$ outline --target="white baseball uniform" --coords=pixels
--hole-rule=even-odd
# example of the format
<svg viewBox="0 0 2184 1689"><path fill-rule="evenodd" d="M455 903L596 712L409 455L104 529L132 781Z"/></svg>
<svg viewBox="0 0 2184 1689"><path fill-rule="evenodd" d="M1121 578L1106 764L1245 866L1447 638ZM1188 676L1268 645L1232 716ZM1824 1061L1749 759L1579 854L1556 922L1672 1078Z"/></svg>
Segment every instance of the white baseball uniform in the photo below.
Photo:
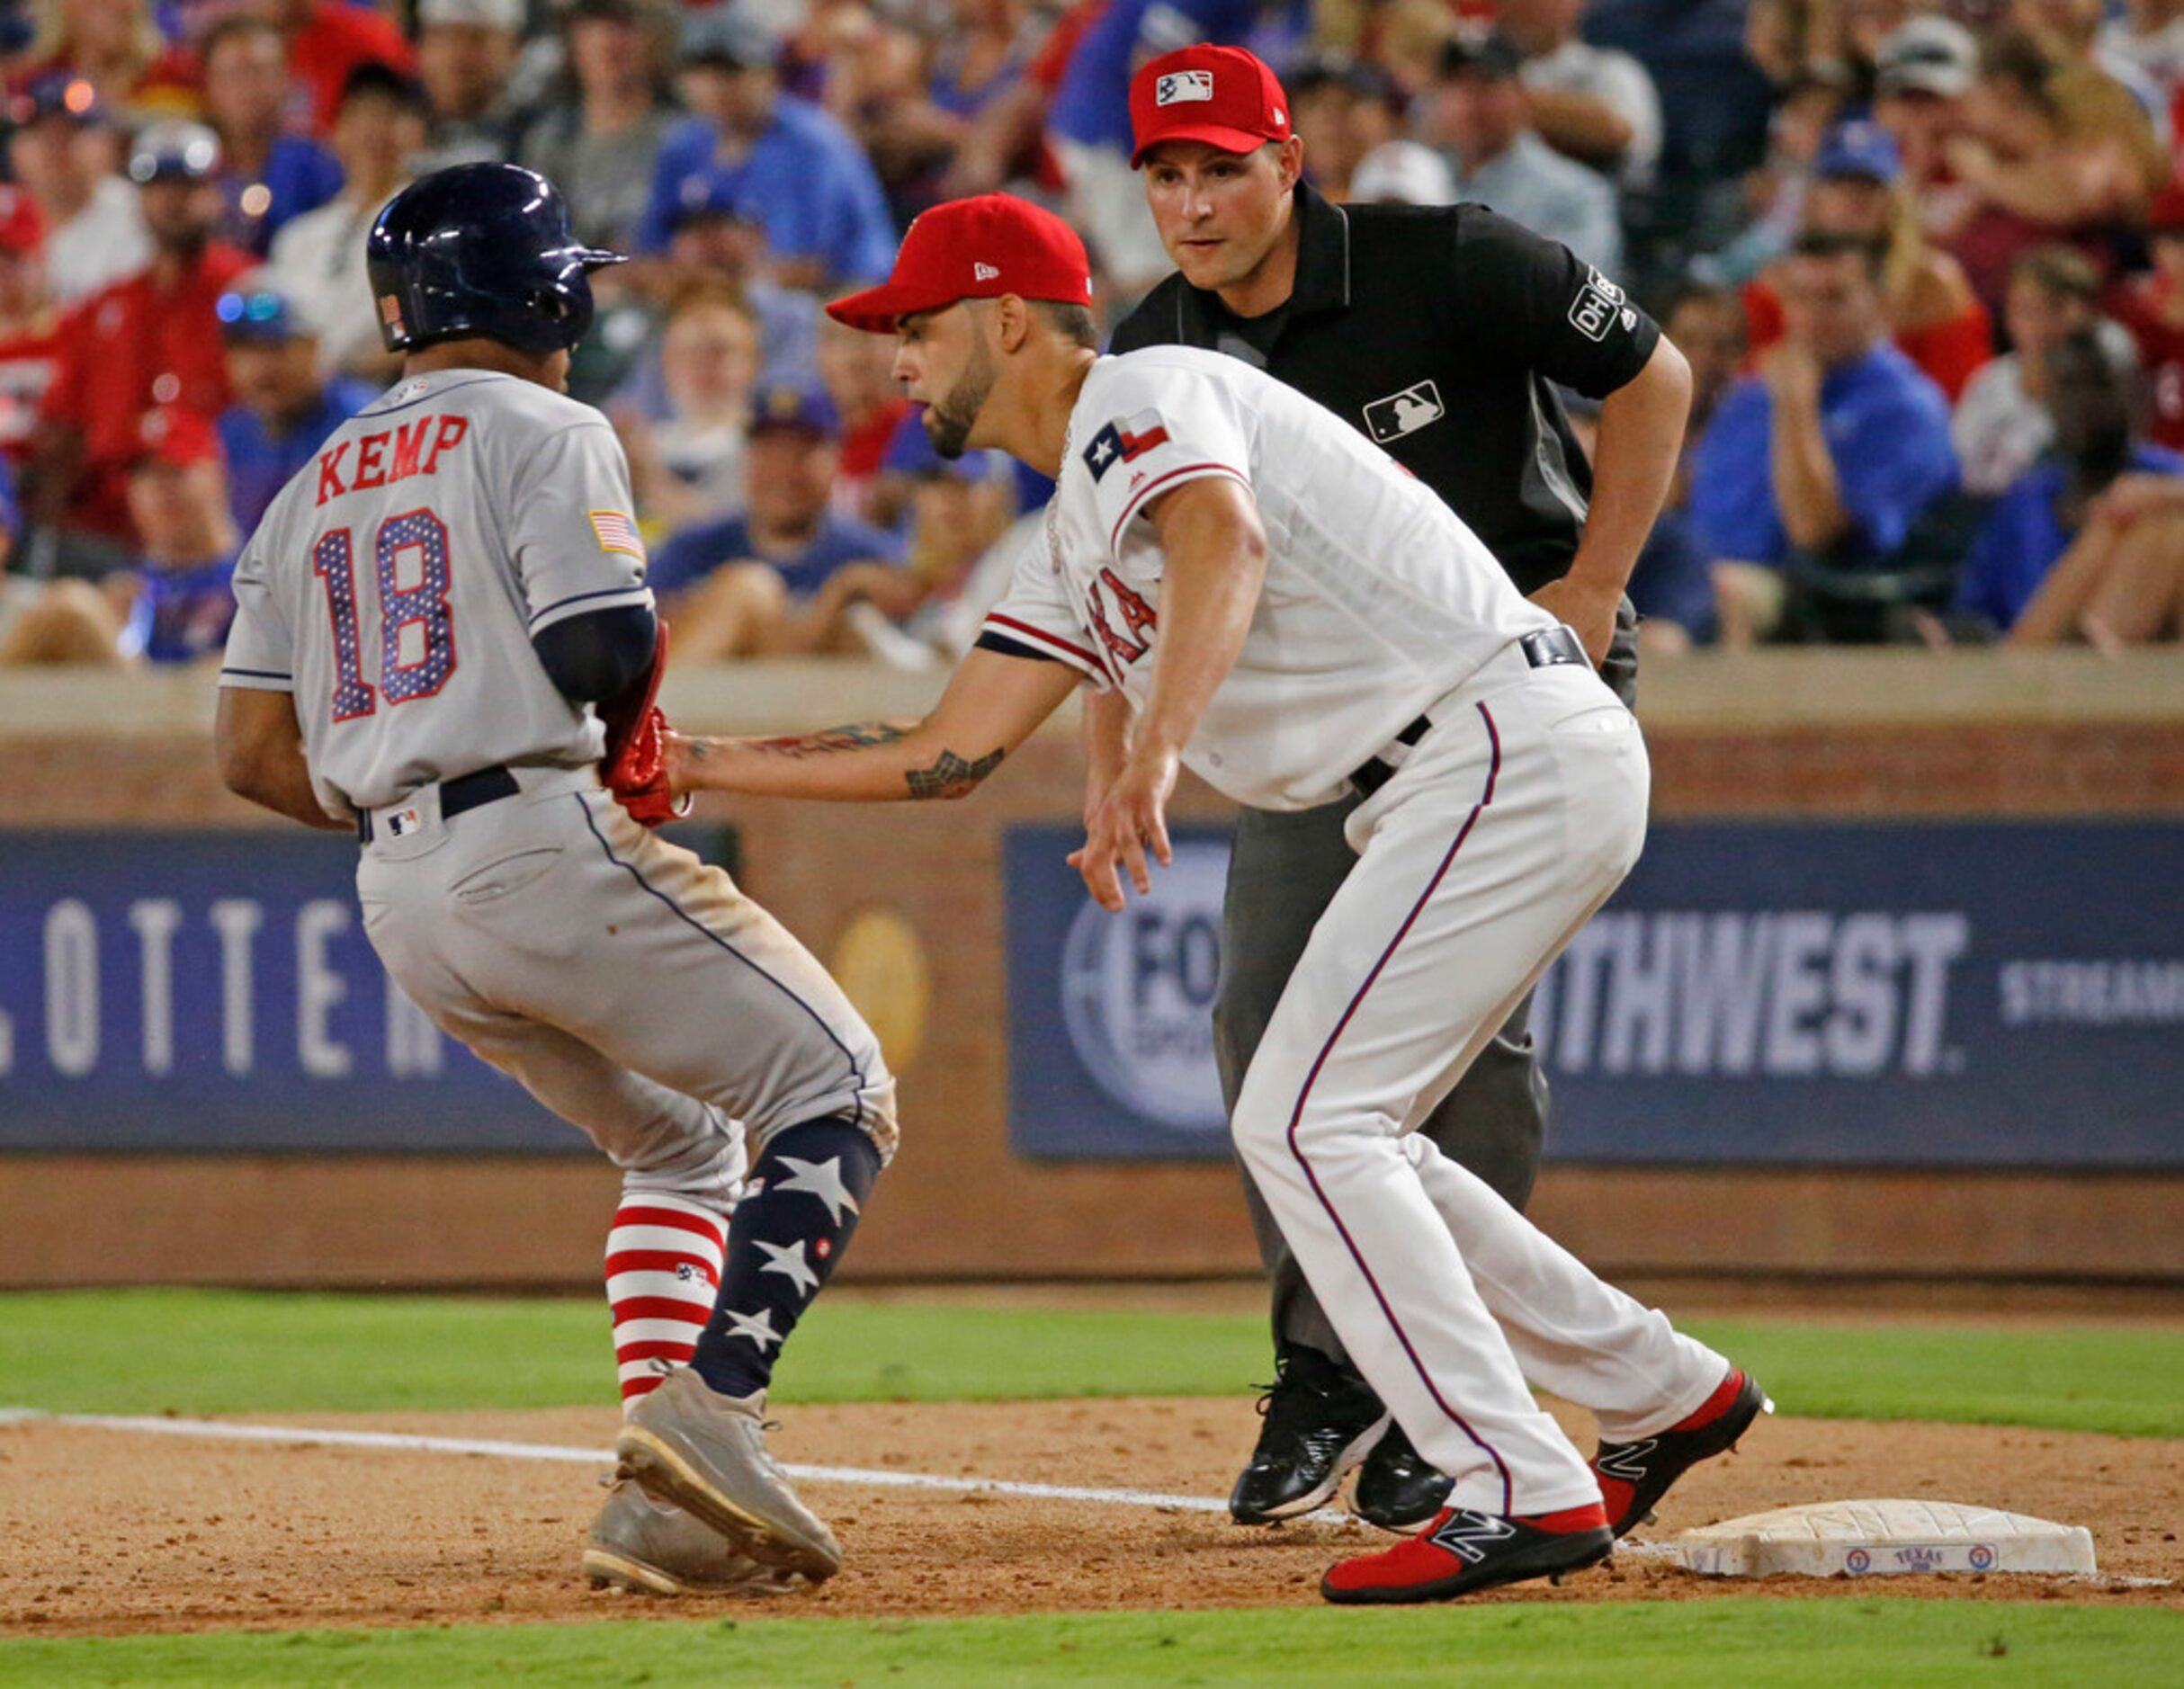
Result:
<svg viewBox="0 0 2184 1689"><path fill-rule="evenodd" d="M1240 657L1206 710L1184 757L1211 785L1260 809L1304 809L1338 797L1361 769L1384 779L1348 824L1361 859L1316 928L1243 1084L1232 1122L1237 1147L1348 1351L1425 1457L1455 1479L1452 1505L1509 1515L1597 1503L1597 1480L1526 1386L1526 1377L1594 1410L1611 1441L1649 1436L1695 1410L1728 1372L1728 1363L1595 1276L1415 1130L1637 856L1644 830L1649 765L1635 722L1544 611L1526 601L1457 515L1356 430L1296 391L1219 353L1163 346L1097 362L1072 414L1047 549L1029 555L980 635L987 647L1061 661L1143 707L1159 649L1162 555L1146 504L1195 479L1223 476L1251 489L1268 540L1266 581Z"/></svg>
<svg viewBox="0 0 2184 1689"><path fill-rule="evenodd" d="M603 788L595 768L604 731L592 710L560 694L533 651L532 634L560 619L603 607L651 603L624 460L611 427L597 410L508 375L461 369L409 379L343 425L276 499L240 558L222 685L292 692L315 790L330 816L368 818L357 881L366 932L396 981L435 1022L581 1129L623 1170L628 1192L681 1198L724 1215L747 1166L746 1138L832 1115L858 1122L887 1157L895 1146L894 1086L873 1034L815 958L720 870L638 826ZM442 798L496 767L509 771L508 795L443 817Z"/></svg>

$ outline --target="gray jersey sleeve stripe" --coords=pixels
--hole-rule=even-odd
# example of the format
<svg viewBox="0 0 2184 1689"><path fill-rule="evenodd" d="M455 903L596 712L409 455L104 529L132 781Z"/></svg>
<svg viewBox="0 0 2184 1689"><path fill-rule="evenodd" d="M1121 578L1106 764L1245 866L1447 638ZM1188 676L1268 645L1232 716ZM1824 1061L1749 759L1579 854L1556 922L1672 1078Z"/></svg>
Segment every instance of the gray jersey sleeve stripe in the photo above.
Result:
<svg viewBox="0 0 2184 1689"><path fill-rule="evenodd" d="M567 596L543 607L530 616L529 626L534 632L550 621L559 619L577 605L588 604L595 608L606 608L613 606L598 601L613 601L617 603L649 603L651 594L649 586L639 585L597 589Z"/></svg>

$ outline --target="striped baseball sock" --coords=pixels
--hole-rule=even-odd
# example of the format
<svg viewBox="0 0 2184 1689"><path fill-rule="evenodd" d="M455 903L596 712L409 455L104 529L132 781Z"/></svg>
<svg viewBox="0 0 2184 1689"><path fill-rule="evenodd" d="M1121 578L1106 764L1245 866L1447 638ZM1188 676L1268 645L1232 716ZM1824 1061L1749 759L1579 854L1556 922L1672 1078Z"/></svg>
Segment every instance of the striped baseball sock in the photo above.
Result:
<svg viewBox="0 0 2184 1689"><path fill-rule="evenodd" d="M688 1198L658 1193L625 1192L607 1240L604 1272L624 1412L658 1385L669 1367L688 1362L712 1313L722 1265L728 1222L719 1212Z"/></svg>

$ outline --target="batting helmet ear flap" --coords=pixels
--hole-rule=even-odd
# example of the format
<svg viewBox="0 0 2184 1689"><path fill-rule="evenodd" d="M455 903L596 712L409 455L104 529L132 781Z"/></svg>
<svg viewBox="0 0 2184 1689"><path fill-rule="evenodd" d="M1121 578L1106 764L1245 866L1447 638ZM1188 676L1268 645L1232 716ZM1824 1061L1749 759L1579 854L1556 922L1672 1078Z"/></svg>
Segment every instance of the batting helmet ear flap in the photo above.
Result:
<svg viewBox="0 0 2184 1689"><path fill-rule="evenodd" d="M594 316L589 272L626 261L622 255L584 247L574 237L565 201L545 177L511 164L457 165L422 178L396 196L380 213L367 239L367 271L380 309L383 344L391 352L413 351L452 337L479 335L537 354L571 348L585 337Z"/></svg>

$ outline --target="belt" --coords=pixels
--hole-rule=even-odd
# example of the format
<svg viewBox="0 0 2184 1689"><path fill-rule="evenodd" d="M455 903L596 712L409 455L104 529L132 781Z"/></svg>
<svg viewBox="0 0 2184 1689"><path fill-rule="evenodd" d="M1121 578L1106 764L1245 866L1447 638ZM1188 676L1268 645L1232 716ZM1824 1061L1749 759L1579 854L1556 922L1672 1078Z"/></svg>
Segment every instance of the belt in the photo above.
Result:
<svg viewBox="0 0 2184 1689"><path fill-rule="evenodd" d="M439 782L439 814L443 820L518 793L520 789L515 774L504 765L495 765ZM359 844L371 844L374 836L372 813L361 810L356 817Z"/></svg>
<svg viewBox="0 0 2184 1689"><path fill-rule="evenodd" d="M1527 665L1535 668L1570 665L1592 667L1580 642L1570 627L1560 625L1524 635L1515 643ZM1395 776L1401 759L1389 756L1397 745L1414 747L1434 726L1430 717L1422 713L1397 733L1394 741L1381 754L1368 759L1350 775L1351 784L1361 796L1370 796Z"/></svg>

